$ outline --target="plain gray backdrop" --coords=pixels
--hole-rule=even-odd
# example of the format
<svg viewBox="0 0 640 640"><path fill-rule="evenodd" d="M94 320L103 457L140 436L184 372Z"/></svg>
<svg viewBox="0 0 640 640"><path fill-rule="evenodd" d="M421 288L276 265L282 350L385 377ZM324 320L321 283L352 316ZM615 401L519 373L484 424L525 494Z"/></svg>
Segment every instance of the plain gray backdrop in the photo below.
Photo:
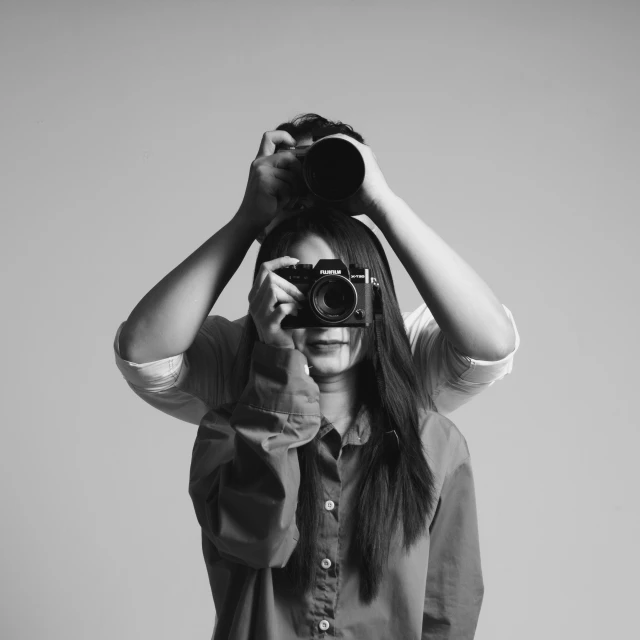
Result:
<svg viewBox="0 0 640 640"><path fill-rule="evenodd" d="M210 638L215 613L200 548L200 532L186 488L195 427L153 410L130 391L115 366L112 345L117 328L145 292L236 213L262 133L299 113L312 111L353 124L373 147L389 184L482 276L514 314L522 341L512 374L451 416L469 441L476 479L486 593L476 637L481 640L631 637L636 624L640 537L637 399L640 4L635 0L506 2L468 0L288 2L2 0L0 22L0 108L3 389L0 499L2 507L0 637L15 640L38 638L73 640ZM255 246L213 310L231 318L245 315ZM392 262L403 310L413 310L421 300L395 255Z"/></svg>

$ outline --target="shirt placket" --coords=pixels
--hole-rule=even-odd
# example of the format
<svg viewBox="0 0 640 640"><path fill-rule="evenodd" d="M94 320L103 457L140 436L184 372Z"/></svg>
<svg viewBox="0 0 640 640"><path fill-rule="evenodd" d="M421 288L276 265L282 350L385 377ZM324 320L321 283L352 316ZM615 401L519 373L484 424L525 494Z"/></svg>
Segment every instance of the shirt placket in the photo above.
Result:
<svg viewBox="0 0 640 640"><path fill-rule="evenodd" d="M318 543L316 547L316 558L317 568L313 596L313 606L310 612L314 638L336 637L335 620L339 570L339 545L341 481L336 457L340 450L340 435L333 431L326 434L319 446L320 468L323 490L321 501L318 507L321 511Z"/></svg>

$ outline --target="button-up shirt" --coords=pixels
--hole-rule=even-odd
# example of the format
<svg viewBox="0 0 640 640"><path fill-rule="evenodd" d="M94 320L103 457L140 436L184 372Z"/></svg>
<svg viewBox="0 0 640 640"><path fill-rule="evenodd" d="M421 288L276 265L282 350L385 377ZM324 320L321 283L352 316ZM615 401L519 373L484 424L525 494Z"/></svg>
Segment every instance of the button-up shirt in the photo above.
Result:
<svg viewBox="0 0 640 640"><path fill-rule="evenodd" d="M361 466L361 445L367 442L371 429L366 408L361 410L352 428L342 437L320 413L318 386L304 370L307 358L296 349L280 349L257 343L253 353L250 379L238 402L208 413L201 422L194 445L189 490L202 532L202 546L218 617L214 640L297 640L328 637L355 640L471 639L474 635L483 595L474 486L469 454L464 437L449 419L433 411L420 411L420 433L435 480L436 503L428 518L428 528L407 553L398 536L393 538L390 555L377 597L368 605L359 600L359 568L349 553ZM318 437L321 496L317 507L321 513L316 562L319 568L312 588L306 595L295 590L284 568L296 546L299 535L296 512L300 473L296 449Z"/></svg>
<svg viewBox="0 0 640 640"><path fill-rule="evenodd" d="M343 439L319 411L317 386L309 376L301 352L256 345L250 382L240 400L232 395L229 380L246 319L231 322L219 316L208 317L191 347L183 354L144 364L123 361L118 352L119 327L114 344L116 363L132 390L152 406L177 418L199 425L191 465L190 492L202 532L202 546L217 613L215 636L217 640L313 638L472 639L482 598L482 587L472 471L466 441L446 415L511 372L520 340L511 312L504 307L517 335L515 351L499 361L479 361L459 352L442 333L425 304L403 316L423 395L434 402L438 412L420 411L422 440L436 481L437 506L429 516L428 530L406 554L397 543L392 545L388 566L378 596L371 605L360 604L358 573L346 552L351 535L361 447L370 435L368 412L362 410ZM295 513L299 476L296 448L318 436L322 490L317 580L309 594L290 594L283 566L294 549L298 535ZM237 472L238 463L250 477Z"/></svg>

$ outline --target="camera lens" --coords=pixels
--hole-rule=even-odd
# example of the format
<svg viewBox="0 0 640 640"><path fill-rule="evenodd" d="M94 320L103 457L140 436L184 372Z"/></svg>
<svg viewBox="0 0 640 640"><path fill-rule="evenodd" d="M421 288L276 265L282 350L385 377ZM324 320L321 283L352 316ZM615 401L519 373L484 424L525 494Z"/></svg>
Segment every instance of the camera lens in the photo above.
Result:
<svg viewBox="0 0 640 640"><path fill-rule="evenodd" d="M340 313L344 311L346 301L345 300L345 292L335 288L330 288L325 292L323 302L326 308L330 309L336 313Z"/></svg>
<svg viewBox="0 0 640 640"><path fill-rule="evenodd" d="M310 307L314 314L325 322L337 323L349 317L353 312L356 306L357 296L355 289L349 280L341 276L330 276L318 279L309 293Z"/></svg>
<svg viewBox="0 0 640 640"><path fill-rule="evenodd" d="M365 167L363 158L356 146L341 138L325 138L319 140L312 145L306 155L303 168L304 177L310 191L320 198L330 201L338 201L346 199L352 195L360 188L365 176Z"/></svg>

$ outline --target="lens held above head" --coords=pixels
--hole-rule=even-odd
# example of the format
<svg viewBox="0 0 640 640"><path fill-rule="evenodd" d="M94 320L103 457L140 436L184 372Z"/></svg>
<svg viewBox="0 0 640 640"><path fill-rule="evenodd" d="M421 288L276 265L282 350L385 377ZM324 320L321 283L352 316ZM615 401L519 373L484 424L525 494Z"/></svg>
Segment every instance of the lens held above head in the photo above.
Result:
<svg viewBox="0 0 640 640"><path fill-rule="evenodd" d="M349 280L340 276L328 276L317 280L308 295L312 312L325 322L337 323L351 315L355 309L357 298L357 294L354 287Z"/></svg>
<svg viewBox="0 0 640 640"><path fill-rule="evenodd" d="M365 174L365 166L363 158L355 145L341 138L324 138L315 142L309 149L305 158L303 172L305 181L310 191L318 197L328 201L339 201L344 200L356 193L362 184Z"/></svg>

